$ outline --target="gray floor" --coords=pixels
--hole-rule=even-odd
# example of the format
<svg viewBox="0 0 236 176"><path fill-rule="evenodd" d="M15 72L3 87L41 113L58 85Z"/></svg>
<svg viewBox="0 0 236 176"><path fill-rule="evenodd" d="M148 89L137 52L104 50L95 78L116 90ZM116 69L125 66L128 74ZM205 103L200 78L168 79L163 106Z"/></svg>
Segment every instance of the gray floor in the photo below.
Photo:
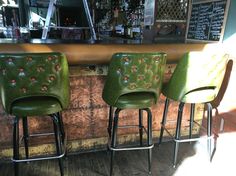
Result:
<svg viewBox="0 0 236 176"><path fill-rule="evenodd" d="M220 176L236 176L236 133L219 134L220 135L217 141L217 149L212 162L210 163L207 156L206 145L206 140L202 140L191 144L188 143L182 144L180 148L177 167L174 169L171 164L171 161L173 153L173 142L165 142L159 147L156 145L153 151L153 159L152 176L195 176L199 175ZM66 157L64 162L65 166L65 175L72 176L106 176L109 172L109 154L105 151L91 153L81 154ZM117 152L115 157L114 176L147 176L147 151L126 151L124 152ZM42 161L38 162L33 162L29 164L21 163L20 176L60 176L57 161ZM11 163L0 163L0 176L13 176L13 168Z"/></svg>

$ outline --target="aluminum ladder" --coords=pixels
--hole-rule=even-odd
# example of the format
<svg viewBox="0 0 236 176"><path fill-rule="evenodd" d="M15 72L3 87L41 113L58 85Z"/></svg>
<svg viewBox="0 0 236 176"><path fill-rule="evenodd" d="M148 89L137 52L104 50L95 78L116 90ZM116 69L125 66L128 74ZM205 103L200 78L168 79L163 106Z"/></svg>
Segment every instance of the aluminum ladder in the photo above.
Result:
<svg viewBox="0 0 236 176"><path fill-rule="evenodd" d="M91 39L93 40L97 40L96 35L94 27L91 16L89 9L87 0L83 0L83 4L85 11L87 19L89 26L90 27L69 27L55 26L51 26L51 19L55 11L55 6L57 2L57 0L50 0L48 9L46 18L45 25L44 25L41 39L47 39L48 37L48 33L50 30L50 28L67 29L90 29Z"/></svg>

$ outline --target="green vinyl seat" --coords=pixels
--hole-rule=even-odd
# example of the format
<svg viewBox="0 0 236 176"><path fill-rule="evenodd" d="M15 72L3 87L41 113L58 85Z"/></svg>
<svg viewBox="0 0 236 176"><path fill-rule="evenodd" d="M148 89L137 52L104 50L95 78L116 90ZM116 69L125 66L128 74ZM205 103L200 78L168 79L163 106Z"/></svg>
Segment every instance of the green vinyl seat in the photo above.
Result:
<svg viewBox="0 0 236 176"><path fill-rule="evenodd" d="M127 150L148 149L148 168L151 173L151 154L153 145L152 140L152 114L149 108L153 105L157 103L161 90L164 72L166 61L166 53L156 52L158 53L116 53L112 56L109 67L108 73L104 87L102 96L104 101L110 106L108 129L109 139L111 142L108 146L111 151L110 174L111 176L113 172L113 167L114 151ZM136 126L139 128L140 140L140 146L131 147L118 147L116 143L118 123L119 115L120 111L125 109L138 109L139 113L139 125ZM143 145L143 132L144 128L143 123L143 111L146 111L148 116L147 133L147 145Z"/></svg>
<svg viewBox="0 0 236 176"><path fill-rule="evenodd" d="M45 115L52 114L55 112L60 112L62 109L60 102L58 102L55 98L51 97L37 97L31 98L33 97L29 97L27 98L21 99L17 101L17 99L12 105L12 110L11 110L13 115L24 116L35 116L39 114L41 115Z"/></svg>
<svg viewBox="0 0 236 176"><path fill-rule="evenodd" d="M15 174L15 176L19 176L19 163L23 162L48 159L53 159L57 158L59 161L60 171L61 175L64 175L62 158L64 155L65 150L63 145L65 137L65 133L62 120L61 111L67 107L69 103L69 89L68 66L66 56L60 53L53 52L49 53L4 53L0 54L0 80L1 82L0 87L2 104L5 111L9 114L15 116L13 126L13 159ZM56 152L55 156L42 157L36 158L29 157L29 139L31 136L28 131L28 116L40 116L40 118L45 115L50 116L53 121L55 138L56 148ZM21 119L23 123L23 136L25 148L25 158L20 158L19 147L19 122Z"/></svg>
<svg viewBox="0 0 236 176"><path fill-rule="evenodd" d="M145 92L139 92L137 93L127 94L120 96L117 100L117 101L114 106L119 108L124 109L128 107L129 108L135 108L137 109L142 108L146 108L151 107L154 103L155 105L155 96L154 98L153 94Z"/></svg>
<svg viewBox="0 0 236 176"><path fill-rule="evenodd" d="M163 114L163 118L161 124L162 125L160 133L159 144L161 144L164 130L168 130L165 126L167 121L168 105L169 107L170 100L179 102L179 107L177 119L177 122L174 140L175 144L174 153L173 166L176 167L177 157L180 142L188 142L200 139L198 138L192 138L192 132L193 124L195 123L194 118L194 112L196 103L206 104L208 113L207 114L207 132L208 150L210 158L212 157L212 150L211 146L212 134L212 107L211 103L217 96L224 77L225 72L228 60L228 55L220 53L216 54L215 53L199 52L189 52L184 54L184 55L177 64L177 65L168 83L163 85L162 93L166 96L165 106ZM189 137L181 140L181 128L183 108L186 103L191 104L189 132Z"/></svg>

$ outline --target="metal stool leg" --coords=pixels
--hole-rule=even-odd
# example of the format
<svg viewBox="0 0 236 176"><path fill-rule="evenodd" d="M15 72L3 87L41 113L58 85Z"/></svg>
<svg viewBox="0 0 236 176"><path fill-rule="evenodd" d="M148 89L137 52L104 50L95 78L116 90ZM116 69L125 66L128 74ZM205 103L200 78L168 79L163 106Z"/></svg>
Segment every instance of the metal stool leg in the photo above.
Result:
<svg viewBox="0 0 236 176"><path fill-rule="evenodd" d="M23 117L22 119L23 125L23 137L24 141L25 151L26 159L30 158L29 157L29 151L28 144L29 138L28 125L28 121L27 117Z"/></svg>
<svg viewBox="0 0 236 176"><path fill-rule="evenodd" d="M147 127L148 127L147 132L148 132L147 137L148 146L151 146L152 144L152 114L149 108L146 108L148 109L144 109L146 110L148 115L147 124L148 124ZM152 158L152 148L148 149L148 170L149 174L151 174L151 170Z"/></svg>
<svg viewBox="0 0 236 176"><path fill-rule="evenodd" d="M118 125L119 112L122 110L117 108L115 112L113 125L112 132L111 144L111 148L115 148L116 146L117 131ZM113 166L115 151L111 149L111 154L110 169L110 176L112 176L113 170Z"/></svg>
<svg viewBox="0 0 236 176"><path fill-rule="evenodd" d="M173 166L174 167L176 166L178 151L179 147L179 143L178 139L179 141L181 134L181 128L182 116L184 105L184 104L182 101L179 105L178 113L177 122L176 128L175 139L174 155Z"/></svg>
<svg viewBox="0 0 236 176"><path fill-rule="evenodd" d="M110 106L109 113L109 118L107 131L108 131L109 138L111 138L112 127L113 117L113 108L114 107Z"/></svg>
<svg viewBox="0 0 236 176"><path fill-rule="evenodd" d="M169 104L169 100L170 99L166 98L165 105L164 109L163 116L162 120L161 125L160 135L158 144L160 145L162 141L164 130L166 122L167 115L168 111Z"/></svg>
<svg viewBox="0 0 236 176"><path fill-rule="evenodd" d="M210 159L211 161L211 145L212 139L211 141L212 137L211 139L212 133L212 105L209 103L207 103L208 110L207 113L207 134L208 138L207 141L208 151Z"/></svg>
<svg viewBox="0 0 236 176"><path fill-rule="evenodd" d="M55 139L56 145L57 155L63 154L62 153L62 144L60 130L59 120L57 114L54 114L53 117L53 123L54 127ZM60 158L58 159L59 163L60 170L61 176L63 176L64 175L63 162L62 158Z"/></svg>
<svg viewBox="0 0 236 176"><path fill-rule="evenodd" d="M143 113L141 109L139 109L139 128L140 142L140 146L144 145L143 144Z"/></svg>
<svg viewBox="0 0 236 176"><path fill-rule="evenodd" d="M190 122L189 135L189 139L193 138L192 137L192 132L194 121L195 106L196 105L192 103L191 105L190 118Z"/></svg>
<svg viewBox="0 0 236 176"><path fill-rule="evenodd" d="M13 127L13 158L14 160L18 160L19 158L19 118L17 117L15 117ZM14 165L14 170L15 176L19 176L19 163L15 162L13 163Z"/></svg>
<svg viewBox="0 0 236 176"><path fill-rule="evenodd" d="M62 138L62 142L64 143L65 135L64 125L61 112L58 112L57 114L58 118L59 126Z"/></svg>

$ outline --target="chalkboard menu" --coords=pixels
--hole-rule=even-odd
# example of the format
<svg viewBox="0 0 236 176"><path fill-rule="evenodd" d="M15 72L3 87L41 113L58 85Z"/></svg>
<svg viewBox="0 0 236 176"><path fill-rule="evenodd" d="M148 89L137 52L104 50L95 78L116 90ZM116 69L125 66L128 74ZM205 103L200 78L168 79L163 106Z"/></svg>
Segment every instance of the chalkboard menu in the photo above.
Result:
<svg viewBox="0 0 236 176"><path fill-rule="evenodd" d="M215 1L217 0L213 1L210 1L192 4L192 6L190 12L190 17L188 25L186 40L190 40L213 41L220 41L223 32L227 14L228 12L228 6L229 0L221 0Z"/></svg>

